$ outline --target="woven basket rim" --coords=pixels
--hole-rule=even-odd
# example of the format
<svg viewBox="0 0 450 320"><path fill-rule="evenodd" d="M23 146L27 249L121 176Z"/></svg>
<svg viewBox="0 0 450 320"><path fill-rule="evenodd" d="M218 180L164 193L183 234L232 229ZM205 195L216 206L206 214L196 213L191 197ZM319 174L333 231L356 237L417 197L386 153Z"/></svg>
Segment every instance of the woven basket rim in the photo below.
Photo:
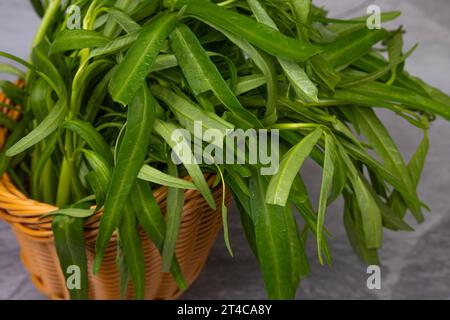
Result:
<svg viewBox="0 0 450 320"><path fill-rule="evenodd" d="M50 216L40 218L45 214L58 210L56 206L37 201L27 197L20 191L16 187L9 178L7 174L4 174L0 181L0 219L18 228L23 232L31 236L38 238L47 238L53 236L51 224L54 217ZM90 217L85 220L85 232L90 236L96 235L101 217L103 213L103 207ZM165 201L167 194L167 187L162 186L152 191L153 195L163 211L165 208ZM185 190L185 204L196 197L198 191L194 190ZM211 174L205 174L208 185L212 186L215 180L215 175ZM190 179L189 176L184 179Z"/></svg>

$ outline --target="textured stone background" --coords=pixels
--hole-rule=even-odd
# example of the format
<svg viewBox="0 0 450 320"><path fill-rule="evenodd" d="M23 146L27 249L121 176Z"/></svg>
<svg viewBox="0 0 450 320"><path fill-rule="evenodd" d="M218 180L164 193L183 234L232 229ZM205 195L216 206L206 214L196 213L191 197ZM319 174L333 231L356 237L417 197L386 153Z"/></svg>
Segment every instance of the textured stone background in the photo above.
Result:
<svg viewBox="0 0 450 320"><path fill-rule="evenodd" d="M342 225L341 203L336 204L329 210L326 225L333 235L331 248L334 259L332 267L323 267L317 264L314 247L311 242L309 253L313 271L309 278L303 281L298 292L298 299L450 299L450 210L448 204L450 192L450 124L438 119L431 131L431 150L420 189L423 199L432 209L432 213L428 215L426 223L415 227L416 233L385 233L385 249L381 250L382 265L382 290L370 292L366 287L366 269L354 256L349 247ZM418 75L446 92L450 92L450 19L450 0L399 0L395 1L327 0L319 0L315 4L326 4L334 17L344 18L354 15L364 15L368 4L379 4L383 10L401 10L404 15L395 23L403 24L408 31L405 44L410 47L416 42L422 44L408 62L407 68L414 74ZM185 295L185 299L265 299L264 287L255 260L245 242L235 209L230 213L231 239L235 252L235 258L229 257L222 241L217 241L204 271L198 280ZM33 34L38 21L26 0L0 0L0 50L10 52L26 58ZM19 260L18 248L14 238L5 224L0 221L0 299L45 299L33 287ZM382 116L403 152L409 156L419 142L420 134L395 115L383 111ZM320 180L318 168L308 162L305 172L308 185L316 196Z"/></svg>

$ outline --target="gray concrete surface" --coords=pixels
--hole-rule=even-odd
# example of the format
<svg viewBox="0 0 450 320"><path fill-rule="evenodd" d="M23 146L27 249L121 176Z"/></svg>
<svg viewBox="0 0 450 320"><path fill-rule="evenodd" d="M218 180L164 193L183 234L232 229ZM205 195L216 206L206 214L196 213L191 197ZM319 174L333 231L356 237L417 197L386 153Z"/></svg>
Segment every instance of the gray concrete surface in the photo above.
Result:
<svg viewBox="0 0 450 320"><path fill-rule="evenodd" d="M336 204L328 212L326 226L332 233L331 249L334 259L332 267L323 267L318 265L312 242L308 253L312 262L312 273L309 278L303 281L298 292L298 299L450 299L450 209L448 205L450 190L450 124L438 119L434 124L430 134L431 148L420 189L423 199L433 209L423 225L415 225L416 233L403 233L385 232L385 249L381 249L382 267L382 290L370 291L366 288L366 268L355 257L349 247L342 225L341 204ZM395 23L404 25L407 30L406 44L409 48L416 42L420 43L419 48L409 60L407 66L410 71L445 91L450 93L450 0L399 0L395 1L381 0L377 1L347 0L319 0L315 4L326 4L334 17L347 17L351 15L364 15L368 4L379 4L383 10L401 10L404 15ZM235 259L229 256L221 240L217 241L204 271L198 280L184 296L185 299L265 299L264 287L256 263L244 239L235 210L231 210L230 217L231 240L235 251ZM0 49L27 58L33 31L38 22L26 0L0 0ZM6 224L0 222L0 299L45 299L33 287L19 261L18 247ZM418 143L420 134L396 116L382 111L383 118L404 153L410 155ZM306 180L316 199L320 172L313 164L308 163L305 170Z"/></svg>

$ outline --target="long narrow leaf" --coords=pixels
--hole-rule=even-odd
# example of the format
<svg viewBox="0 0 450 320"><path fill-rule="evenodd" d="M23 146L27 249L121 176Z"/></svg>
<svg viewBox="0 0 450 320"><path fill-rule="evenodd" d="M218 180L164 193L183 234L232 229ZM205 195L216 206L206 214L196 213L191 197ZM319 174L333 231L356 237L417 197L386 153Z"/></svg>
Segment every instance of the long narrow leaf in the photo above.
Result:
<svg viewBox="0 0 450 320"><path fill-rule="evenodd" d="M134 293L134 298L137 300L142 300L144 299L146 284L146 274L144 260L144 255L137 225L137 220L129 202L124 210L124 213L119 228L119 234L121 243L123 247L124 258L127 269L133 283Z"/></svg>
<svg viewBox="0 0 450 320"><path fill-rule="evenodd" d="M139 179L158 184L164 186L172 188L185 189L189 189L196 190L197 188L193 183L173 176L160 171L148 165L144 165L141 169L138 176Z"/></svg>
<svg viewBox="0 0 450 320"><path fill-rule="evenodd" d="M83 219L59 215L53 218L52 228L55 239L55 246L59 258L61 269L68 284L72 281L68 287L69 292L72 300L88 300L88 275L87 260L85 252L84 233L84 226ZM72 268L76 266L76 270Z"/></svg>
<svg viewBox="0 0 450 320"><path fill-rule="evenodd" d="M70 130L76 133L96 152L100 154L112 165L113 163L113 155L110 147L102 136L90 123L80 120L71 120L67 122L61 127Z"/></svg>
<svg viewBox="0 0 450 320"><path fill-rule="evenodd" d="M172 31L177 22L176 16L172 14L163 14L142 30L136 41L135 41L114 73L111 80L109 90L114 100L124 105L128 105L150 72L155 59L159 52L165 40Z"/></svg>
<svg viewBox="0 0 450 320"><path fill-rule="evenodd" d="M32 131L7 150L6 156L12 157L28 149L41 141L50 135L58 129L63 122L67 113L66 101L62 100L59 100L52 109L46 118Z"/></svg>
<svg viewBox="0 0 450 320"><path fill-rule="evenodd" d="M281 206L285 206L288 199L291 187L294 180L304 162L324 132L319 128L318 128L303 139L284 156L281 161L278 173L274 176L272 178L267 189L267 193L265 197L267 203Z"/></svg>
<svg viewBox="0 0 450 320"><path fill-rule="evenodd" d="M275 56L297 61L304 61L310 57L322 51L314 46L286 36L274 29L258 22L250 18L229 10L227 10L209 2L196 0L183 0L177 1L176 5L180 7L186 5L185 9L185 13L195 16L213 27L217 26L243 38L254 45Z"/></svg>
<svg viewBox="0 0 450 320"><path fill-rule="evenodd" d="M130 200L135 210L138 219L144 230L161 254L163 253L163 247L166 231L166 225L160 208L153 195L151 190L146 182L142 181L137 181L130 196ZM170 270L176 282L180 289L185 290L187 286L176 257L174 257Z"/></svg>
<svg viewBox="0 0 450 320"><path fill-rule="evenodd" d="M166 216L167 226L163 249L162 253L162 257L163 261L162 266L163 271L168 272L172 264L173 259L175 255L175 251L176 243L178 239L181 222L182 214L184 203L184 191L177 188L169 188L167 198L167 212ZM169 162L169 168L168 173L176 177L178 173L177 167Z"/></svg>
<svg viewBox="0 0 450 320"><path fill-rule="evenodd" d="M284 71L289 80L293 86L296 92L301 99L307 102L317 102L318 100L317 93L318 95L318 90L314 83L310 80L305 71L296 63L292 61L281 58L277 58ZM250 6L258 21L278 30L276 25L271 18L267 13L262 5L256 0L247 0Z"/></svg>
<svg viewBox="0 0 450 320"><path fill-rule="evenodd" d="M105 251L112 233L119 223L121 215L130 191L135 180L136 179L145 159L149 143L149 138L155 119L155 102L147 87L143 85L134 98L128 109L127 126L118 154L116 165L114 169L104 208L104 213L101 220L99 230L96 246L96 258L94 266L94 272L98 271Z"/></svg>
<svg viewBox="0 0 450 320"><path fill-rule="evenodd" d="M407 201L418 221L423 221L423 217L420 210L420 202L417 197L416 192L416 185L415 185L403 159L398 149L386 129L373 111L374 110L367 109L362 112L362 110L355 108L353 111L362 130L369 141L378 153L387 169L394 173L397 178L403 183L406 188L416 200L414 203Z"/></svg>
<svg viewBox="0 0 450 320"><path fill-rule="evenodd" d="M76 29L72 30L64 30L59 33L56 37L50 48L50 54L53 54L66 51L77 50L85 48L100 47L105 45L109 42L108 38L95 31L89 30Z"/></svg>
<svg viewBox="0 0 450 320"><path fill-rule="evenodd" d="M293 282L292 257L292 253L289 241L288 226L283 211L286 209L279 206L270 205L262 201L266 193L266 189L264 183L263 178L256 173L250 180L250 188L251 192L250 203L250 212L254 227L258 255L258 259L268 294L269 299L293 299L295 294L295 288L298 283Z"/></svg>
<svg viewBox="0 0 450 320"><path fill-rule="evenodd" d="M181 25L173 31L171 44L184 75L188 81L195 95L212 90L225 106L241 120L246 128L253 127L260 127L262 126L254 114L244 108L223 79L219 71L210 59L193 32L186 25Z"/></svg>
<svg viewBox="0 0 450 320"><path fill-rule="evenodd" d="M216 208L214 199L203 174L199 166L195 163L193 159L193 155L184 155L189 157L191 161L183 162L183 164L191 177L192 177L194 183L203 196L210 206L212 208ZM172 141L172 135L174 131L180 129L180 128L170 123L161 121L158 118L155 122L155 130L166 142L172 149L176 154L176 150L177 145L173 139ZM183 150L190 150L190 145L184 144ZM178 153L178 156L182 161L184 157L179 154Z"/></svg>
<svg viewBox="0 0 450 320"><path fill-rule="evenodd" d="M317 242L318 248L319 260L323 265L322 250L322 231L324 223L326 210L328 205L328 197L332 183L333 178L335 170L335 164L334 166L336 149L335 144L331 135L326 133L325 136L325 155L321 188L320 191L320 195L318 211L317 226Z"/></svg>

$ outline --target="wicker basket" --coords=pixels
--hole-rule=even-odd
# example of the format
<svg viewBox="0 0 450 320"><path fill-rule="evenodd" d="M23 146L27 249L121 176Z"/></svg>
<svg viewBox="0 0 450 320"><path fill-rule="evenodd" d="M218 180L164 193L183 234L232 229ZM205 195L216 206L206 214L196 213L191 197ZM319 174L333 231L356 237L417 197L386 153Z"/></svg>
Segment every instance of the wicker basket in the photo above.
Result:
<svg viewBox="0 0 450 320"><path fill-rule="evenodd" d="M36 287L45 295L52 299L65 299L69 297L54 245L53 235L51 228L51 218L39 219L40 215L56 210L54 206L42 203L29 199L19 191L5 174L0 181L0 218L10 224L20 245L22 261ZM177 243L176 254L187 283L191 284L197 277L203 268L211 248L221 227L221 216L219 210L212 210L198 191L188 190L185 194L185 201L179 238ZM95 276L91 273L95 252L95 242L98 231L99 221L103 213L99 212L85 221L86 252L88 260L89 273L89 298L98 300L120 299L119 274L116 264L116 243L115 234L111 239L99 273ZM141 230L141 236L146 268L146 286L145 299L177 299L182 293L175 283L170 273L163 273L161 269L161 257L158 251ZM160 188L154 191L154 195L164 213L165 212L167 192L167 188ZM220 185L213 189L213 194L217 204L217 208L221 208L222 188ZM0 128L0 147L4 144L7 132L4 128ZM12 117L18 118L18 111L2 110ZM133 289L130 284L127 294L126 299L133 299ZM209 175L207 179L210 186L214 183L214 176ZM0 93L0 102L8 103L7 99ZM231 198L227 191L226 199L228 205Z"/></svg>

